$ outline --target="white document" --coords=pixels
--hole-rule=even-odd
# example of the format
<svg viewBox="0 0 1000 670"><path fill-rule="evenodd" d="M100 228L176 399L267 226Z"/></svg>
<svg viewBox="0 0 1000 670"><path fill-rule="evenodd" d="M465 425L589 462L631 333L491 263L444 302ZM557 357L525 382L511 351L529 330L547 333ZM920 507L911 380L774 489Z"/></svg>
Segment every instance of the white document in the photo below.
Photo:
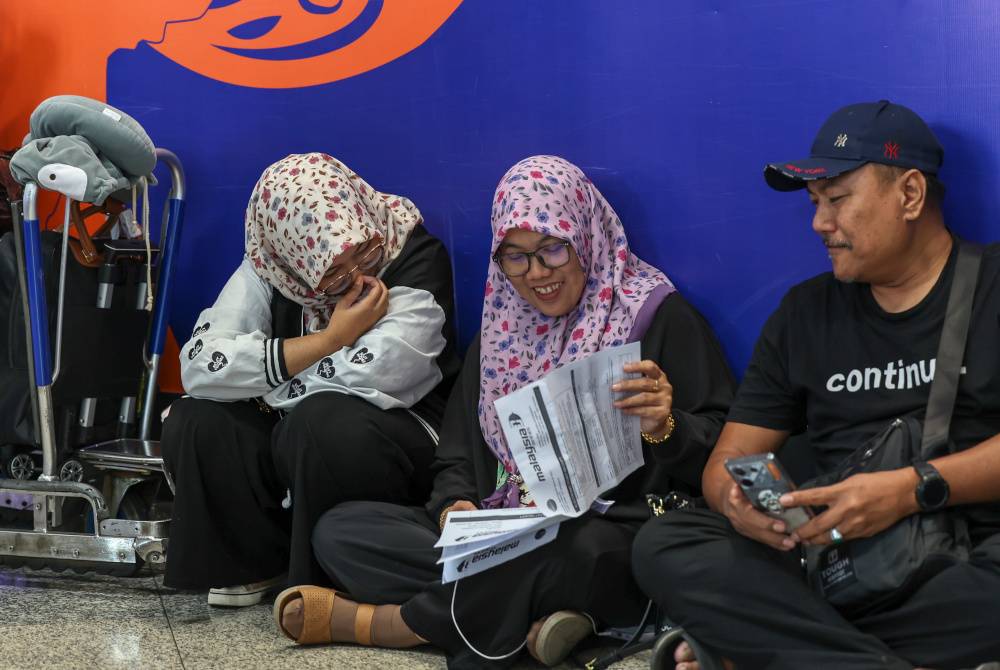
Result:
<svg viewBox="0 0 1000 670"><path fill-rule="evenodd" d="M531 508L487 510L449 514L440 540L435 546L442 548L442 554L437 564L474 553L505 542L511 538L536 532L558 524L569 517L561 516L545 516ZM503 518L499 522L479 519L494 517L498 511ZM454 519L460 514L470 514L471 517ZM483 530L486 526L504 531ZM517 512L526 518L518 518Z"/></svg>
<svg viewBox="0 0 1000 670"><path fill-rule="evenodd" d="M461 511L452 512L447 515L445 525L435 547L446 547L484 541L529 530L547 522L548 518L535 508L520 508Z"/></svg>
<svg viewBox="0 0 1000 670"><path fill-rule="evenodd" d="M544 527L509 535L500 539L487 542L488 546L483 547L471 553L443 559L442 583L448 583L478 573L522 555L555 539L560 522L555 521ZM445 552L456 547L445 547Z"/></svg>
<svg viewBox="0 0 1000 670"><path fill-rule="evenodd" d="M617 347L612 347L552 371L542 378L494 402L506 439L519 470L540 512L548 516L561 515L576 517L586 512L601 493L614 487L643 464L639 417L624 414L612 405L617 396L610 388L615 382L636 377L623 372L624 363L641 361L640 344L636 342Z"/></svg>

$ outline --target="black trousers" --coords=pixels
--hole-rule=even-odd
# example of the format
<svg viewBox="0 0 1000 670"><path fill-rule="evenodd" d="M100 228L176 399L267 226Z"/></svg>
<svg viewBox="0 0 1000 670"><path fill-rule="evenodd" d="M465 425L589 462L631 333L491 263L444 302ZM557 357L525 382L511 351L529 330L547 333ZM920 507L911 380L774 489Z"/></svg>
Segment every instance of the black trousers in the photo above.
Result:
<svg viewBox="0 0 1000 670"><path fill-rule="evenodd" d="M631 546L638 525L589 516L562 524L555 540L518 558L453 583L441 584L440 550L433 547L439 536L436 520L429 519L423 508L368 502L342 504L322 516L314 531L313 544L318 560L335 585L351 594L359 602L402 605L401 615L412 631L447 652L449 669L508 667L517 661L517 655L490 663L470 650L462 640L452 620L452 599L454 595L454 616L464 635L481 652L492 657L506 654L522 644L533 621L564 608L588 613L600 625L637 625L649 600L638 589L629 571Z"/></svg>
<svg viewBox="0 0 1000 670"><path fill-rule="evenodd" d="M673 621L685 627L692 636L734 661L738 668L835 669L839 670L929 667L939 670L971 666L1000 658L1000 535L979 544L969 562L948 568L926 583L898 608L849 620L809 589L800 567L798 552L782 553L738 534L724 516L707 510L672 513L652 520L637 534L632 561L637 581Z"/></svg>
<svg viewBox="0 0 1000 670"><path fill-rule="evenodd" d="M416 419L403 409L382 410L359 398L332 392L308 396L281 420L277 413L264 413L252 402L225 403L187 398L175 402L164 425L161 443L166 465L176 480L176 493L165 584L170 587L196 589L243 584L271 578L288 571L290 583L324 583L324 574L314 559L310 539L314 524L327 509L347 500L379 500L411 504L423 502L429 492L434 443ZM291 490L291 509L284 509L280 503Z"/></svg>

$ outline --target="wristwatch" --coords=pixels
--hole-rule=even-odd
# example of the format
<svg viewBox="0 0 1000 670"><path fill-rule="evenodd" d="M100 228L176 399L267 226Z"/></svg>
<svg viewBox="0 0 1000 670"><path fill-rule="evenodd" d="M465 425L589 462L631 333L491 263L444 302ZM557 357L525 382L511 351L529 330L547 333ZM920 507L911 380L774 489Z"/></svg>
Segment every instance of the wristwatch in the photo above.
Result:
<svg viewBox="0 0 1000 670"><path fill-rule="evenodd" d="M916 487L916 500L921 510L925 512L933 512L944 508L949 500L950 488L947 482L933 465L924 461L917 461L913 465L920 479Z"/></svg>

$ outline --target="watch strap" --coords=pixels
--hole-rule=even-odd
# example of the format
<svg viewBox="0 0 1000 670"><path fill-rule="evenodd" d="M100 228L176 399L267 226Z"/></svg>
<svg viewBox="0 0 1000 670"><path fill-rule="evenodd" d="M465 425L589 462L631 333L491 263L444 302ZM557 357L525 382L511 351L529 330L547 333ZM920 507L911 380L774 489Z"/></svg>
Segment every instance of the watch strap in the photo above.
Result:
<svg viewBox="0 0 1000 670"><path fill-rule="evenodd" d="M935 511L942 508L947 504L950 488L945 480L935 466L928 462L920 460L913 463L914 468L920 478L915 491L915 495L918 505L922 511ZM944 500L936 504L928 504L924 497L925 486L930 482L936 480L944 487L945 495Z"/></svg>
<svg viewBox="0 0 1000 670"><path fill-rule="evenodd" d="M934 477L940 477L940 473L933 465L926 461L922 460L918 460L913 463L913 466L922 481Z"/></svg>

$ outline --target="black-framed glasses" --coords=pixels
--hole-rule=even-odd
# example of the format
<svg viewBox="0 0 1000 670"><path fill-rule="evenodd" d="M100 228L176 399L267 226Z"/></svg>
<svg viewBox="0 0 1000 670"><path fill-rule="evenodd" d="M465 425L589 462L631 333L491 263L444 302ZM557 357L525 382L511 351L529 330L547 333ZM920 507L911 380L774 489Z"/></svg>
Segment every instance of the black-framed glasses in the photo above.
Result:
<svg viewBox="0 0 1000 670"><path fill-rule="evenodd" d="M543 245L532 252L514 252L498 253L494 255L494 259L507 277L512 278L523 276L529 272L532 256L544 267L548 269L556 269L568 263L570 259L570 242L563 241Z"/></svg>
<svg viewBox="0 0 1000 670"><path fill-rule="evenodd" d="M353 276L356 271L366 272L376 268L382 261L384 253L384 243L380 242L366 252L356 265L349 270L338 275L323 289L319 292L331 297L339 295L347 291L353 282Z"/></svg>

